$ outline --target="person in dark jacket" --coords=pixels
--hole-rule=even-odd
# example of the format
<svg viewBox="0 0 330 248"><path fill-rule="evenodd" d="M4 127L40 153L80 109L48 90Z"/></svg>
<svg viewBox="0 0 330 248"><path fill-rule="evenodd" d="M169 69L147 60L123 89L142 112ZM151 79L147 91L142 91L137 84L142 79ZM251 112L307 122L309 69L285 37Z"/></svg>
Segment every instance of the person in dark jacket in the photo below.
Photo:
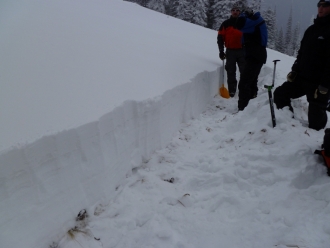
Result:
<svg viewBox="0 0 330 248"><path fill-rule="evenodd" d="M267 57L267 53L266 49L268 37L267 27L264 20L261 16L259 12L254 13L251 8L246 8L238 19L237 24L237 28L243 32L243 41L245 52L245 59L246 63L243 71L240 78L239 87L239 93L238 108L241 112L248 104L251 99L257 96L258 89L257 85L258 77L262 67L266 63Z"/></svg>
<svg viewBox="0 0 330 248"><path fill-rule="evenodd" d="M242 73L245 64L244 53L242 43L242 32L236 28L236 23L239 15L243 6L241 2L236 2L232 7L231 11L231 15L229 19L225 20L221 25L218 31L217 42L219 49L219 56L221 60L226 59L226 63L225 67L227 74L227 80L229 95L232 97L234 97L237 88L236 69L236 65L237 63L240 73ZM226 47L226 54L224 51L224 47Z"/></svg>
<svg viewBox="0 0 330 248"><path fill-rule="evenodd" d="M308 115L309 127L316 130L323 129L327 123L327 115L326 110L329 97L330 77L330 0L320 0L317 5L318 7L318 14L314 22L305 32L301 42L297 57L291 69L291 71L287 76L287 81L285 82L274 91L274 101L278 109L281 109L287 106L293 112L290 98L295 99L306 95L309 104L308 111Z"/></svg>

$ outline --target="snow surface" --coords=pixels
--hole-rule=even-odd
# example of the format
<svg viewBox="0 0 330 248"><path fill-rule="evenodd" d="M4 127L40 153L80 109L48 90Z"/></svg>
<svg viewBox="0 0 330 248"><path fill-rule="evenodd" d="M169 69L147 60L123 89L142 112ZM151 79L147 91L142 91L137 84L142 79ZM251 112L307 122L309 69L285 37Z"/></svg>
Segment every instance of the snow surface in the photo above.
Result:
<svg viewBox="0 0 330 248"><path fill-rule="evenodd" d="M330 240L330 202L329 178L320 158L312 153L322 144L323 131L309 130L307 120L307 105L305 97L292 102L295 110L294 119L288 109L276 110L277 127L272 128L267 92L262 85L272 83L273 65L272 60L279 59L275 84L279 86L284 80L295 59L268 49L268 60L259 77L259 94L243 112L237 112L237 96L231 99L223 99L216 94L222 77L221 63L218 57L215 32L146 9L134 4L117 0L101 1L74 0L64 1L19 0L1 2L0 83L2 87L0 101L1 124L0 183L0 247L52 248L169 247L183 248L218 247L245 248L292 247L327 248ZM89 216L83 220L76 221L76 215L85 208Z"/></svg>
<svg viewBox="0 0 330 248"><path fill-rule="evenodd" d="M103 0L88 1L84 0L61 1L22 0L16 1L6 0L0 10L1 19L0 62L1 73L0 118L0 151L19 144L29 143L47 134L55 134L60 131L76 127L99 119L102 115L107 114L127 100L141 101L162 95L164 92L184 83L188 83L199 73L205 71L215 71L219 63L217 57L216 32L199 27L127 2L116 0L107 1Z"/></svg>

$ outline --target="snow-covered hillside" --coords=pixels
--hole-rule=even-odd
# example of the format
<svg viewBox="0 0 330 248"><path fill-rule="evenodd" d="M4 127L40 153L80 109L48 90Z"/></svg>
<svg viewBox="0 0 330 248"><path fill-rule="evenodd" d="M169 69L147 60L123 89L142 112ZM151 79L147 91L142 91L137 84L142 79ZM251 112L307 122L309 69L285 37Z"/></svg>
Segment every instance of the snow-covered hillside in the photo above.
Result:
<svg viewBox="0 0 330 248"><path fill-rule="evenodd" d="M1 3L0 78L0 141L0 247L53 248L91 247L234 247L285 247L290 246L326 248L329 243L329 180L319 158L311 153L320 146L323 133L306 128L306 99L294 101L295 119L287 109L276 112L278 126L272 129L267 93L263 86L272 82L273 59L280 59L276 75L276 85L284 81L294 59L268 49L268 61L261 71L259 96L242 112L237 113L237 98L225 100L217 96L222 64L218 57L216 38L217 33L120 0L88 0L56 1L28 0L11 1L7 0ZM76 215L84 208L90 216L83 221L75 221Z"/></svg>
<svg viewBox="0 0 330 248"><path fill-rule="evenodd" d="M24 0L14 1L6 0L0 8L1 20L0 39L1 71L1 91L0 104L1 112L0 151L19 143L31 142L47 134L52 134L96 120L119 106L126 100L141 101L159 96L167 90L191 81L199 73L205 71L215 71L219 63L217 57L216 32L209 30L154 12L131 3L117 0L69 1L62 0L58 1Z"/></svg>

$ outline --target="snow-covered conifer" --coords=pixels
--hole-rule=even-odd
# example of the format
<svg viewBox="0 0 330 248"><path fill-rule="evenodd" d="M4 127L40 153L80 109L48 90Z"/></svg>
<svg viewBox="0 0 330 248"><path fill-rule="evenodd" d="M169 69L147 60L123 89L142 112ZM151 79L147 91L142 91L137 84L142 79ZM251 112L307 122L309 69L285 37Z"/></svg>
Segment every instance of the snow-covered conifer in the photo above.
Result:
<svg viewBox="0 0 330 248"><path fill-rule="evenodd" d="M207 25L206 6L206 0L193 0L190 4L191 8L190 9L191 17L190 22L198 25L206 27Z"/></svg>
<svg viewBox="0 0 330 248"><path fill-rule="evenodd" d="M293 56L296 57L298 51L300 46L300 23L297 23L294 29L292 39Z"/></svg>
<svg viewBox="0 0 330 248"><path fill-rule="evenodd" d="M286 46L285 52L287 55L292 56L294 52L293 50L292 43L292 7L291 7L289 16L286 28L285 41L285 48Z"/></svg>
<svg viewBox="0 0 330 248"><path fill-rule="evenodd" d="M278 32L277 38L276 41L276 50L280 52L284 53L285 49L284 40L283 31L282 27Z"/></svg>
<svg viewBox="0 0 330 248"><path fill-rule="evenodd" d="M251 2L250 6L254 12L260 12L261 8L261 4L262 0L251 0L253 1L249 1Z"/></svg>
<svg viewBox="0 0 330 248"><path fill-rule="evenodd" d="M266 23L268 31L268 47L272 49L275 49L276 37L276 16L275 8L273 11L270 7L263 13L263 17Z"/></svg>
<svg viewBox="0 0 330 248"><path fill-rule="evenodd" d="M168 0L151 0L147 3L147 7L158 12L165 13L165 5L167 4Z"/></svg>
<svg viewBox="0 0 330 248"><path fill-rule="evenodd" d="M173 16L182 20L190 21L191 17L190 6L189 2L186 0L174 0L172 1L171 12Z"/></svg>
<svg viewBox="0 0 330 248"><path fill-rule="evenodd" d="M230 11L232 7L232 6L235 1L231 0L221 0L214 3L213 11L214 15L214 21L213 28L215 29L219 29L219 28L223 21L224 21L230 17Z"/></svg>
<svg viewBox="0 0 330 248"><path fill-rule="evenodd" d="M213 25L215 20L214 16L214 12L213 8L215 1L216 0L209 0L206 4L206 10L207 22L207 26L205 27L212 29L213 29Z"/></svg>

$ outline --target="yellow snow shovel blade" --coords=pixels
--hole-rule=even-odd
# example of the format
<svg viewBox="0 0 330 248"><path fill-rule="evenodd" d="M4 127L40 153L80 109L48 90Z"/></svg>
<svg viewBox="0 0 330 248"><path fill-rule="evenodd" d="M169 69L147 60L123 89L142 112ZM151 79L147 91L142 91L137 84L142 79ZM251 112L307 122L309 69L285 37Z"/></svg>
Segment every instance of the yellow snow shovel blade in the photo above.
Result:
<svg viewBox="0 0 330 248"><path fill-rule="evenodd" d="M228 91L226 87L225 89L224 82L225 79L224 74L225 74L224 67L224 61L223 59L222 75L222 82L221 82L222 84L220 88L219 89L219 93L221 97L222 95L222 97L227 99L230 98L229 92Z"/></svg>
<svg viewBox="0 0 330 248"><path fill-rule="evenodd" d="M223 85L219 88L219 92L220 96L224 97L222 98L228 98L226 99L230 98L229 92L228 91L224 86L224 84L221 84Z"/></svg>

